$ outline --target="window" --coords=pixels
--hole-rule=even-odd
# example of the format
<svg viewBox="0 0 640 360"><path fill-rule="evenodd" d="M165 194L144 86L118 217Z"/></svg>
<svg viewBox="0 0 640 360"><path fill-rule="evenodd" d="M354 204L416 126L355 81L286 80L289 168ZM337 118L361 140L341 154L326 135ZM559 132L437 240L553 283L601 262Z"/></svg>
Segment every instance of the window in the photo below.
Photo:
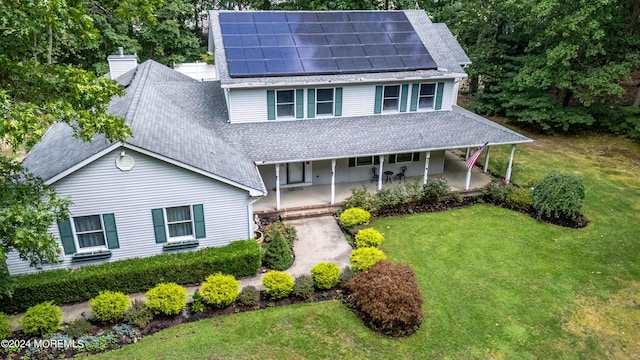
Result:
<svg viewBox="0 0 640 360"><path fill-rule="evenodd" d="M419 95L418 108L424 110L430 110L434 108L435 100L436 88L436 84L420 84Z"/></svg>
<svg viewBox="0 0 640 360"><path fill-rule="evenodd" d="M168 237L169 241L188 239L192 239L194 234L193 219L190 206L181 206L175 207L165 208L165 216L168 233Z"/></svg>
<svg viewBox="0 0 640 360"><path fill-rule="evenodd" d="M396 158L396 162L400 163L401 162L409 162L416 161L418 160L414 160L414 155L418 154L416 153L400 153L402 154L397 154Z"/></svg>
<svg viewBox="0 0 640 360"><path fill-rule="evenodd" d="M277 118L295 118L295 94L294 90L277 90L276 93L276 104Z"/></svg>
<svg viewBox="0 0 640 360"><path fill-rule="evenodd" d="M369 156L365 157L357 157L356 160L356 166L366 166L373 165L373 158L372 156Z"/></svg>
<svg viewBox="0 0 640 360"><path fill-rule="evenodd" d="M86 216L73 217L73 223L75 230L75 235L77 242L78 249L87 250L93 248L102 248L106 247L104 228L100 215L92 215Z"/></svg>
<svg viewBox="0 0 640 360"><path fill-rule="evenodd" d="M334 89L333 88L329 89L317 89L316 100L316 114L319 116L332 116L334 109Z"/></svg>
<svg viewBox="0 0 640 360"><path fill-rule="evenodd" d="M400 89L400 85L394 85L390 86L384 86L383 95L383 99L382 108L383 112L397 112L399 108Z"/></svg>

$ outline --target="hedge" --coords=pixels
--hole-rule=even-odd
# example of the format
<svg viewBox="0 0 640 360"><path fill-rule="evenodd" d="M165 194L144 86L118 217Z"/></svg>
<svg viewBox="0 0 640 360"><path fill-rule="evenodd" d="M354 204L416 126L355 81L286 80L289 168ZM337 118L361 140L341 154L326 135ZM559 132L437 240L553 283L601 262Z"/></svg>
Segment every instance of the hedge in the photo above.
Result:
<svg viewBox="0 0 640 360"><path fill-rule="evenodd" d="M33 305L47 301L52 301L56 304L76 303L91 299L104 290L119 291L127 294L147 291L160 283L173 282L180 284L188 284L201 283L210 273L220 272L238 277L255 275L261 263L261 246L253 240L234 241L228 246L217 248L207 248L192 252L165 254L144 258L130 259L83 267L72 270L65 269L41 272L40 273L14 276L16 283L13 296L0 298L0 308L7 313L21 312Z"/></svg>

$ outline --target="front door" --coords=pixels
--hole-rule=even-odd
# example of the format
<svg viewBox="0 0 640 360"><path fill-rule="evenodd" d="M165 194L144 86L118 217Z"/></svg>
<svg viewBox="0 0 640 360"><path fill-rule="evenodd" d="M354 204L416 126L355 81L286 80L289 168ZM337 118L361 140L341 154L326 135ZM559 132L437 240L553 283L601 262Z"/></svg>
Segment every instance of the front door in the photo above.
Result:
<svg viewBox="0 0 640 360"><path fill-rule="evenodd" d="M294 163L287 163L287 184L291 184L302 183L305 181L305 166L304 162L298 162Z"/></svg>

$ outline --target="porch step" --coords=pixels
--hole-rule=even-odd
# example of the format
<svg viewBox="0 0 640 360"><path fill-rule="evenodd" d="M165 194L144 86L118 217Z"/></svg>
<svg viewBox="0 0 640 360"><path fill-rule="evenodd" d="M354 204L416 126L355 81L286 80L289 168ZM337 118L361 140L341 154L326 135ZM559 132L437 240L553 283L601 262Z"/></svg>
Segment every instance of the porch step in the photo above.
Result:
<svg viewBox="0 0 640 360"><path fill-rule="evenodd" d="M326 208L324 209L311 210L307 210L292 212L287 212L280 214L280 220L290 220L306 218L317 217L327 215L331 215L335 213L335 208Z"/></svg>
<svg viewBox="0 0 640 360"><path fill-rule="evenodd" d="M278 210L268 210L256 211L253 213L259 217L270 218L277 217L282 220L290 220L304 218L315 217L333 214L337 209L341 207L342 203L337 203L332 205L326 204L311 205L305 206L286 208Z"/></svg>

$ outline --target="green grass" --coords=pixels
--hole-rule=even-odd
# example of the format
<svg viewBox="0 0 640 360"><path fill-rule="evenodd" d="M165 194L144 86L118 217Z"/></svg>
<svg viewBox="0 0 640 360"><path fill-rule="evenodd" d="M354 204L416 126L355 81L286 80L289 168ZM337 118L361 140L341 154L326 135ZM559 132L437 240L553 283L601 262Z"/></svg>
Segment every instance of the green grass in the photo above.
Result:
<svg viewBox="0 0 640 360"><path fill-rule="evenodd" d="M572 138L537 137L534 144L518 146L513 173L513 181L522 183L539 180L552 169L583 177L586 187L585 213L592 223L586 228L577 230L541 223L522 214L487 205L480 205L441 213L423 214L374 220L371 224L386 236L382 248L390 260L412 265L425 299L423 325L414 336L404 339L387 339L371 332L339 302L297 305L211 319L166 330L128 347L97 357L107 359L155 358L160 359L209 359L213 358L308 359L344 358L355 359L583 359L630 358L639 352L640 322L640 243L638 234L640 214L640 147L623 139L607 136L583 136ZM508 158L509 146L491 150L491 167L499 172Z"/></svg>

